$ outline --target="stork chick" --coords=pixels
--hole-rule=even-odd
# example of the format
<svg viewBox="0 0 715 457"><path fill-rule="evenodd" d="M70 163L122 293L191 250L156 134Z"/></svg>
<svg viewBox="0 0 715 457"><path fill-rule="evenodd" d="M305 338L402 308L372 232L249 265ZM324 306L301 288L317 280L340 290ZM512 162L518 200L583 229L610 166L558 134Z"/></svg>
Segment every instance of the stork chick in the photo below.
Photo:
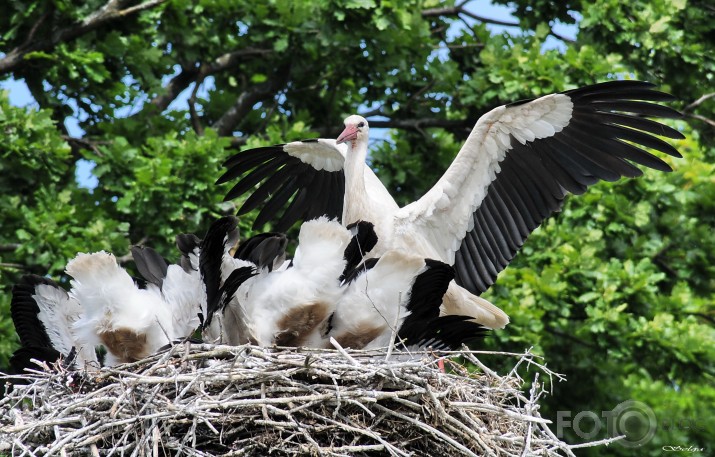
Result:
<svg viewBox="0 0 715 457"><path fill-rule="evenodd" d="M73 277L70 294L82 307L83 313L74 326L80 338L93 344L102 344L107 348L108 352L105 364L111 366L141 359L153 353L175 337L171 310L158 294L138 288L130 276L117 262L115 256L104 251L88 254L80 253L66 265L66 273Z"/></svg>

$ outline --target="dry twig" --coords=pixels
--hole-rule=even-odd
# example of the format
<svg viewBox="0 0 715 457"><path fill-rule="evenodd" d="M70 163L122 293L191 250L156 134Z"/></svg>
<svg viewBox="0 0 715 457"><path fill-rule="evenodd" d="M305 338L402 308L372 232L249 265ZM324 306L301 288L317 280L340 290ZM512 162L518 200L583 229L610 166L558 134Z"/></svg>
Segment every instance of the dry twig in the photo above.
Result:
<svg viewBox="0 0 715 457"><path fill-rule="evenodd" d="M483 373L469 373L460 359L485 368L478 358L479 352L459 351L448 354L449 373L439 372L430 353L395 354L386 362L385 351L324 350L218 346L206 345L175 345L168 351L134 363L92 372L36 371L27 375L28 385L17 385L0 403L0 451L28 455L180 455L184 456L295 455L346 456L350 455L433 456L462 456L573 455L570 446L556 438L548 428L549 421L539 415L537 402L544 392L543 384L535 382L527 397L521 390L523 381L514 369L505 378L488 369ZM527 351L523 354L489 353L515 358L520 365L533 366L548 379L559 378Z"/></svg>

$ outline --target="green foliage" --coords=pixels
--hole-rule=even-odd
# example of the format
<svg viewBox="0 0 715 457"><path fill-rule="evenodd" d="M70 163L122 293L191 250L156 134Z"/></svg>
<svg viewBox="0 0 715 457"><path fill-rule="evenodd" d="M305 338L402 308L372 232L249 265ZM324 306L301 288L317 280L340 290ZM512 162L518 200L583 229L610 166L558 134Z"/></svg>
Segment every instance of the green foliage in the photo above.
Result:
<svg viewBox="0 0 715 457"><path fill-rule="evenodd" d="M704 447L706 430L712 430L713 422L704 404L712 405L715 351L715 330L712 324L712 307L715 252L715 238L703 226L712 228L714 209L711 201L703 202L699 191L713 192L712 164L704 161L703 150L688 148L695 146L690 139L683 149L688 158L675 165L677 170L666 178L649 173L639 179L614 185L602 183L581 197L570 199L562 212L534 233L524 249L487 294L494 303L508 304L514 322L500 334L495 346L521 350L530 344L546 355L551 367L567 375L568 383L555 385L558 402L548 407L553 418L557 410L579 411L608 411L621 402L630 399L644 402L653 409L661 427L649 445L654 451L672 443L696 439ZM664 425L675 418L697 420L704 430L665 430ZM555 356L564 361L555 367Z"/></svg>
<svg viewBox="0 0 715 457"><path fill-rule="evenodd" d="M0 20L1 77L25 80L39 108L10 107L6 93L0 93L0 314L0 366L4 367L17 341L8 314L11 285L24 273L47 274L64 282L63 265L77 253L105 249L124 257L132 243L145 243L174 258L173 237L182 232L201 233L215 216L235 212L234 204L220 202L228 186L214 186L224 159L235 147L267 145L314 136L336 136L343 116L352 112L370 113L373 124L391 129L375 135L370 162L400 202L413 201L434 183L451 161L481 113L501 104L617 77L648 79L678 96L686 118L673 124L689 138L676 144L684 159L666 158L675 170L671 175L648 170L640 179L597 185L582 196L570 198L562 211L536 231L486 296L509 313L513 322L488 340L490 348L519 351L532 347L569 380L556 384L544 407L553 420L557 411L608 411L624 400L639 400L652 407L660 424L655 435L637 454L660 456L664 445L707 447L713 431L715 286L715 129L715 58L714 11L704 2L682 0L565 2L510 0L522 28L500 34L467 15L435 10L463 2L343 0L284 1L172 0L141 9L142 2L6 1ZM580 17L577 40L556 51L544 49L554 20L573 24ZM93 161L99 186L90 190L76 184L75 172L80 159ZM633 450L617 446L582 451L584 455L635 455ZM63 123L68 116L76 117L85 133L81 140L69 137ZM676 419L695 419L700 426L686 429L671 426ZM244 235L250 234L250 215L240 220ZM105 4L134 10L100 11ZM479 2L470 1L464 7L476 14ZM102 23L104 13L118 14Z"/></svg>
<svg viewBox="0 0 715 457"><path fill-rule="evenodd" d="M98 165L93 172L102 184L94 192L94 197L105 205L106 211L114 217L132 224L129 233L131 239L154 245L167 252L172 252L173 238L179 233L193 230L206 219L211 219L222 212L217 204L220 191L212 184L218 175L225 150L230 141L226 138L221 138L209 129L202 137L190 132L180 138L175 131L160 137L150 137L142 147L132 147L124 137L115 137L110 145L100 147L95 155L89 155Z"/></svg>

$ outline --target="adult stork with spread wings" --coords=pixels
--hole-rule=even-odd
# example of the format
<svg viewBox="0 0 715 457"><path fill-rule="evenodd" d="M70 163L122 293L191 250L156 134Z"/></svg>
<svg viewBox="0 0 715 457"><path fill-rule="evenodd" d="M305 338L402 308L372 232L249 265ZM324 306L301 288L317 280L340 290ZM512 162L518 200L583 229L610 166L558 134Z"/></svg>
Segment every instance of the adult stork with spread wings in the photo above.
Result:
<svg viewBox="0 0 715 457"><path fill-rule="evenodd" d="M495 108L480 118L452 163L438 182L419 200L400 208L370 168L366 166L369 126L364 118L354 115L345 119L345 129L337 140L315 139L241 151L224 162L227 170L217 183L242 178L226 195L227 201L252 191L238 213L243 214L263 205L254 223L256 227L273 220L275 230L284 231L296 222L322 216L339 217L344 225L360 220L373 221L379 240L371 255L379 255L390 249L403 249L453 265L457 274L444 297L442 314L469 315L487 327L500 328L508 323L507 314L478 296L493 284L499 272L505 268L530 234L552 213L559 210L567 193L580 194L600 180L615 181L622 177L637 177L643 172L632 163L663 171L672 171L668 164L641 148L654 149L676 157L681 157L674 147L653 135L676 139L684 138L680 132L646 117L679 118L679 112L653 102L673 101L673 96L654 90L652 84L638 81L611 81Z"/></svg>

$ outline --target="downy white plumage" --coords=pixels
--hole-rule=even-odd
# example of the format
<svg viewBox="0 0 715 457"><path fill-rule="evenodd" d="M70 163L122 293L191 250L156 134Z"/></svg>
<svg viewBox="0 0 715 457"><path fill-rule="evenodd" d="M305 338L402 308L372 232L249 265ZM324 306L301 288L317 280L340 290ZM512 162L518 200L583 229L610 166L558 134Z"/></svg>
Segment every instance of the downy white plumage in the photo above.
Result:
<svg viewBox="0 0 715 457"><path fill-rule="evenodd" d="M438 182L419 200L400 208L366 163L369 123L358 115L345 119L345 129L337 140L315 139L239 152L226 161L227 170L217 183L242 178L226 195L226 200L251 192L238 214L263 206L255 222L256 228L273 219L278 230L285 230L298 220L307 220L320 216L339 217L344 225L361 219L373 221L379 240L371 255L377 256L391 249L404 249L421 256L440 260L455 267L457 282L450 285L442 306L442 314L474 316L475 320L491 328L503 327L509 320L504 312L478 296L493 284L499 272L506 267L531 232L552 213L559 210L568 192L579 194L600 180L614 181L623 176L634 177L643 174L632 162L663 171L670 171L668 164L640 148L652 148L676 157L681 157L672 146L651 134L677 139L683 137L679 131L643 117L680 117L676 111L650 102L672 100L672 96L653 90L651 84L637 81L613 81L498 107L481 117L452 163ZM287 205L280 218L275 216Z"/></svg>
<svg viewBox="0 0 715 457"><path fill-rule="evenodd" d="M146 289L149 293L156 294L168 308L171 314L172 328L171 337L176 338L185 338L191 336L199 326L200 322L199 315L206 302L206 295L202 286L199 275L191 270L187 271L178 264L168 264L165 259L152 248L144 246L134 246L131 250L132 256L139 272L147 282Z"/></svg>
<svg viewBox="0 0 715 457"><path fill-rule="evenodd" d="M343 291L330 323L331 329L328 336L333 336L341 346L355 349L384 347L390 344L394 329L394 336L404 320L409 314L407 307L411 297L411 289L417 275L425 269L425 258L390 249L378 259L370 259L352 272L345 280Z"/></svg>
<svg viewBox="0 0 715 457"><path fill-rule="evenodd" d="M442 299L454 275L453 269L444 263L396 250L390 250L380 257L367 260L348 274L343 285L343 292L330 321L330 329L325 338L333 337L341 346L357 349L374 349L389 346L394 341L400 348L415 349L429 346L438 349L454 349L475 339L483 337L486 329L468 316L439 316ZM326 341L322 346L329 347Z"/></svg>
<svg viewBox="0 0 715 457"><path fill-rule="evenodd" d="M151 354L174 339L186 336L177 334L173 323L171 306L162 299L162 294L138 288L130 275L118 264L114 255L102 251L88 254L80 253L66 265L67 274L72 276L70 296L79 302L83 312L73 326L80 339L94 345L104 344L108 351L105 364L111 366L121 363L139 360Z"/></svg>
<svg viewBox="0 0 715 457"><path fill-rule="evenodd" d="M338 223L324 218L305 222L301 227L298 239L299 244L290 267L258 276L246 287L239 287L234 301L240 308L240 314L245 317L250 341L260 345L300 346L308 345L313 335L320 332L320 328L332 313L341 294L339 277L343 273L346 263L344 256L352 237L350 231Z"/></svg>
<svg viewBox="0 0 715 457"><path fill-rule="evenodd" d="M244 279L232 289L236 291L223 310L224 334L229 341L250 342L261 345L299 346L330 348L332 336L343 346L359 349L387 346L395 335L407 346L414 348L424 345L440 348L453 348L483 335L485 329L465 316L438 317L443 295L454 276L453 269L446 264L395 250L389 251L379 259L365 259L365 253L373 248L377 240L372 224L362 221L345 228L335 221L321 218L302 224L295 258L285 268L271 271L264 265L255 265L257 274ZM247 241L237 250L252 258L264 258L269 266L275 257L282 257L283 249L266 251L265 243L273 237L261 235L256 239Z"/></svg>
<svg viewBox="0 0 715 457"><path fill-rule="evenodd" d="M246 315L246 309L239 304L239 297L247 296L253 284L263 279L266 275L289 268L290 262L285 262L286 235L278 233L263 233L252 237L240 244L234 254L234 259L230 262L224 262L222 270L223 290L223 317L224 329L223 333L226 343L233 345L245 344L256 341L249 323L250 317Z"/></svg>
<svg viewBox="0 0 715 457"><path fill-rule="evenodd" d="M447 264L396 250L389 251L379 259L364 259L378 241L372 223L360 221L347 227L324 217L304 223L300 230L295 258L285 263L286 236L276 233L260 234L242 243L231 256L237 234L237 219L228 216L213 223L202 240L192 235L177 236L177 245L182 253L181 265L171 265L151 247L134 246L131 251L141 278L132 278L111 254L102 251L89 254L80 253L67 264L66 271L72 278L69 294L50 280L30 275L13 289L12 316L23 346L12 359L17 372L31 366L31 357L52 363L61 356L79 362L79 368L89 364L98 366L94 348L102 344L108 351L104 363L110 366L143 358L176 340L190 337L201 323L205 331L214 330L216 342L232 344L252 343L267 346L331 347L331 336L346 348L374 348L388 345L395 333L406 347L430 345L439 348L451 348L484 333L479 325L462 316L439 317L440 303L454 272Z"/></svg>
<svg viewBox="0 0 715 457"><path fill-rule="evenodd" d="M323 218L303 224L295 257L292 261L285 261L286 236L279 233L265 233L254 236L240 244L232 257L224 253L221 264L220 298L209 313L209 320L212 324L214 316L221 319L221 341L233 345L249 343L311 346L314 341L319 341L320 325L335 307L336 290L346 270L356 266L377 241L372 224L362 221L345 229L339 223ZM230 238L224 232L233 230L231 225L216 223L207 235L221 240ZM204 265L208 270L217 268L218 263Z"/></svg>

